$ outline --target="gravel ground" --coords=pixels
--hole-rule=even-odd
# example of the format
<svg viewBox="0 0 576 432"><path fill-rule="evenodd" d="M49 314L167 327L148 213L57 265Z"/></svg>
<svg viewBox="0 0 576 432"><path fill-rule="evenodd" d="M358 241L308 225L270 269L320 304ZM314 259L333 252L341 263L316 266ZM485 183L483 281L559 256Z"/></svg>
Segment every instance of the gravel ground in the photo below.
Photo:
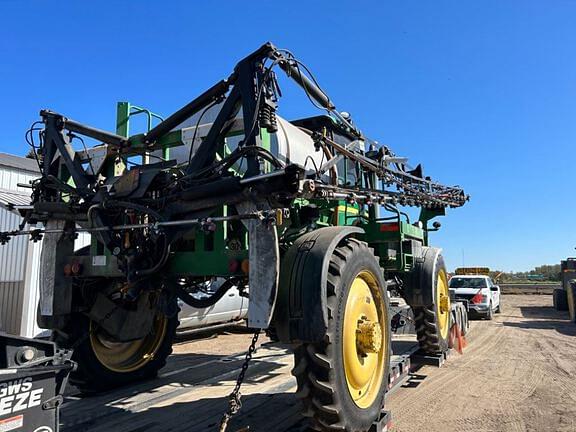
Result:
<svg viewBox="0 0 576 432"><path fill-rule="evenodd" d="M440 370L425 366L411 382L411 388L400 389L389 397L387 408L393 412L394 432L429 431L576 431L576 325L567 322L567 313L555 311L552 306L552 297L548 295L505 295L503 299L503 312L492 321L474 321L468 338L469 346L462 357L455 353Z"/></svg>
<svg viewBox="0 0 576 432"><path fill-rule="evenodd" d="M576 325L567 322L567 314L553 310L551 295L503 295L503 313L495 315L494 321L472 321L465 355L452 354L442 368L424 367L413 373L408 381L387 397L387 409L392 411L393 432L576 431ZM244 329L237 328L223 331L218 335L183 337L174 345L174 353L157 379L143 382L94 397L82 398L70 387L62 414L62 432L165 432L206 432L216 430L251 337ZM294 397L295 381L289 372L292 366L291 354L279 345L267 343L267 338L263 336L260 342L266 344L256 354L242 388L244 407L231 424L230 432L249 425L252 432L308 432L301 415L301 407Z"/></svg>

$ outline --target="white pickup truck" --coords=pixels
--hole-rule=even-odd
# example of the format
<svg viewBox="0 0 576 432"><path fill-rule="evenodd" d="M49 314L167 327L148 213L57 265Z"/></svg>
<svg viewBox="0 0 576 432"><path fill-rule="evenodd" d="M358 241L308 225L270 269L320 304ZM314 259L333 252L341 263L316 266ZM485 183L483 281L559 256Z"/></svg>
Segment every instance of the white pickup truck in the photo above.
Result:
<svg viewBox="0 0 576 432"><path fill-rule="evenodd" d="M240 293L237 287L232 287L220 300L210 307L200 309L192 307L179 300L180 311L179 316L180 323L179 327L179 331L186 331L221 325L238 323L247 318L248 304L248 299L240 295ZM211 283L207 284L205 293L202 296L208 296L214 293L225 280L220 278Z"/></svg>
<svg viewBox="0 0 576 432"><path fill-rule="evenodd" d="M449 284L449 289L454 292L456 300L467 300L469 303L469 308L470 312L475 313L479 316L492 320L493 314L501 312L501 298L500 287L494 283L489 276L479 275L456 275L451 278Z"/></svg>

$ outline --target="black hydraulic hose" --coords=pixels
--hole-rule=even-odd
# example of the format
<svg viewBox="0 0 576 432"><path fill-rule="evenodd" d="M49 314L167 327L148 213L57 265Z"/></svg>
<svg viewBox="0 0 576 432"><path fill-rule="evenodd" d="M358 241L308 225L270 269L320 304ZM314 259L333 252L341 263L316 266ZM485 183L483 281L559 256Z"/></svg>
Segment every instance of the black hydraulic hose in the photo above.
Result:
<svg viewBox="0 0 576 432"><path fill-rule="evenodd" d="M173 181L173 183L183 182L187 181L190 185L198 181L205 181L217 178L221 178L221 173L226 171L237 161L246 155L246 154L253 153L265 159L272 164L275 168L280 169L284 167L283 163L269 151L261 147L253 146L248 146L239 148L229 155L212 165L192 174L186 175ZM205 174L209 174L209 176L204 177Z"/></svg>
<svg viewBox="0 0 576 432"><path fill-rule="evenodd" d="M90 226L93 226L92 212L97 209L116 208L125 208L135 210L141 213L152 215L158 221L165 221L165 218L159 213L148 207L134 203L123 201L109 201L104 203L91 206L87 212L87 216ZM170 255L170 244L165 234L162 237L164 242L162 255L159 261L152 267L148 269L140 270L136 271L136 276L141 277L147 276L155 273L165 265Z"/></svg>
<svg viewBox="0 0 576 432"><path fill-rule="evenodd" d="M175 293L183 302L192 307L201 309L202 308L206 308L212 306L220 300L228 290L235 286L239 281L235 278L230 278L225 281L217 290L214 294L207 298L203 299L198 299L194 297L185 290L182 286L177 283L173 283L172 287Z"/></svg>
<svg viewBox="0 0 576 432"><path fill-rule="evenodd" d="M324 108L330 110L336 109L326 94L314 83L309 79L306 75L302 74L298 66L289 60L284 60L279 62L280 68L285 71L286 74L296 82L317 102Z"/></svg>
<svg viewBox="0 0 576 432"><path fill-rule="evenodd" d="M169 257L170 253L170 244L167 239L165 233L162 237L164 240L164 248L162 256L160 260L152 267L148 269L136 271L136 276L140 277L152 275L161 269L166 263Z"/></svg>
<svg viewBox="0 0 576 432"><path fill-rule="evenodd" d="M116 208L114 207L125 208L135 210L140 212L140 213L152 215L158 221L164 221L166 218L156 211L146 206L130 202L124 201L120 201L110 200L112 201L107 201L103 203L102 208Z"/></svg>

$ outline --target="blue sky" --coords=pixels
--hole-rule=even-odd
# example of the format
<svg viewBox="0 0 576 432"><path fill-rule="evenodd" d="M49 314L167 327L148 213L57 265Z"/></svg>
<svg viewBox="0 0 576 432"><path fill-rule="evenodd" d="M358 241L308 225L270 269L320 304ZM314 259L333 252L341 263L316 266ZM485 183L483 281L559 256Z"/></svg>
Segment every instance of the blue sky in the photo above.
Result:
<svg viewBox="0 0 576 432"><path fill-rule="evenodd" d="M554 263L574 252L576 206L572 190L576 127L576 2L567 0L397 1L335 1L245 2L137 1L60 2L0 0L0 151L23 154L28 150L22 136L41 108L51 108L79 121L113 130L116 100L127 100L167 115L228 74L236 61L268 40L291 50L310 67L341 110L349 111L365 133L415 162L422 162L427 174L445 183L463 185L472 198L464 208L451 210L432 241L443 248L449 269L465 263L521 272L539 264ZM287 89L280 109L288 119L314 113L304 97Z"/></svg>

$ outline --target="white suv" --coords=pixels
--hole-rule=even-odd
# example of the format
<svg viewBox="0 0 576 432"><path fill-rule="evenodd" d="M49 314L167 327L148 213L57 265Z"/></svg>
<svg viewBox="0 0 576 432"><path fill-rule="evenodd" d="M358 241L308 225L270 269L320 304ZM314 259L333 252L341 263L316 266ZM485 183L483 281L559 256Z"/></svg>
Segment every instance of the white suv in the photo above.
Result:
<svg viewBox="0 0 576 432"><path fill-rule="evenodd" d="M449 287L454 293L456 300L468 300L470 311L474 312L483 317L491 320L494 313L500 313L501 309L501 302L500 287L492 282L491 278L487 276L473 275L457 275L450 278Z"/></svg>

